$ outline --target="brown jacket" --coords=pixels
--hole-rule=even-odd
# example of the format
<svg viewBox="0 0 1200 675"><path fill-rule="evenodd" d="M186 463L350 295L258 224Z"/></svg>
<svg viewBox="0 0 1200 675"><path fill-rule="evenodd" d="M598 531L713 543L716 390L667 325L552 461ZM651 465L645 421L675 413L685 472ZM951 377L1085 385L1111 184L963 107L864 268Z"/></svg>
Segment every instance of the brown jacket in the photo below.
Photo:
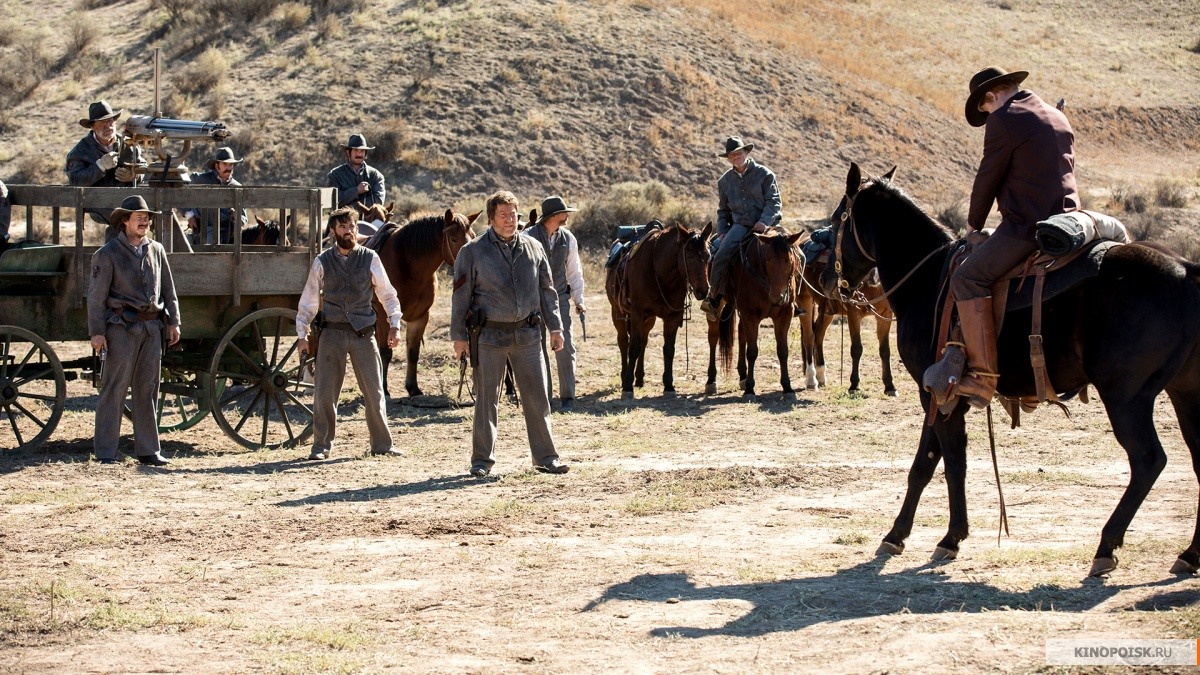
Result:
<svg viewBox="0 0 1200 675"><path fill-rule="evenodd" d="M975 179L971 197L968 224L972 229L982 228L994 201L1002 216L1002 225L1015 236L1032 240L1036 223L1052 215L1079 209L1080 202L1074 175L1073 132L1065 116L1031 92L1022 89L997 110L988 115L985 127L984 153Z"/></svg>

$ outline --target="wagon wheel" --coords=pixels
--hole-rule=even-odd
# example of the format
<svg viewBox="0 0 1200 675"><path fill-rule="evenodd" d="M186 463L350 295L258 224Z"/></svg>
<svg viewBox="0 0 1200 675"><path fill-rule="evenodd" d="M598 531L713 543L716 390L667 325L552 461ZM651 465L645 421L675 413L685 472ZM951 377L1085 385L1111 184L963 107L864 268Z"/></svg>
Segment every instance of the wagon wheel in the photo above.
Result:
<svg viewBox="0 0 1200 675"><path fill-rule="evenodd" d="M305 441L312 433L313 385L302 380L300 357L294 335L295 309L270 308L254 312L243 318L224 334L214 353L209 368L209 391L216 391L218 379L227 378L229 384L213 399L214 418L225 433L244 447L255 449L290 447Z"/></svg>
<svg viewBox="0 0 1200 675"><path fill-rule="evenodd" d="M189 429L200 423L212 410L213 395L209 392L210 379L203 373L175 368L164 367L161 374L160 393L157 409L157 422L159 433L165 433ZM218 378L215 390L217 397L223 392L228 380L224 378ZM132 411L127 400L123 407L123 416L132 422Z"/></svg>
<svg viewBox="0 0 1200 675"><path fill-rule="evenodd" d="M0 448L16 448L20 450L34 450L43 444L55 429L66 404L66 379L62 364L48 343L30 331L13 326L0 326Z"/></svg>

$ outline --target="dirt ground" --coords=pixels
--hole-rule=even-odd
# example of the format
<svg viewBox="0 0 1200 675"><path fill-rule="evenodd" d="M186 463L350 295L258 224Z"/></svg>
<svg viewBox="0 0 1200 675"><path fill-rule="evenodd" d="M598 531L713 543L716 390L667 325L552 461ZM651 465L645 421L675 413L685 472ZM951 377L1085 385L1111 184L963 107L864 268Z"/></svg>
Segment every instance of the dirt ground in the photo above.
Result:
<svg viewBox="0 0 1200 675"><path fill-rule="evenodd" d="M774 351L763 339L758 402L742 402L734 378L722 378L718 396L702 397L706 352L701 315L696 312L676 356L678 399L661 397L661 337L653 339L646 384L633 402L620 400L614 334L603 295L592 295L588 343L580 343L580 401L575 413L553 416L553 431L572 472L561 477L532 473L519 409L502 404L497 472L485 480L467 477L472 409L416 407L396 399L387 408L403 458L369 458L361 402L348 381L333 458L319 463L304 461L309 449L249 452L223 437L213 421L163 439L170 469L142 469L130 458L114 468L90 461L93 398L87 384L72 381L70 406L52 441L35 453L4 452L0 462L0 670L27 672L596 672L959 672L1044 670L1047 638L1195 638L1200 630L1198 581L1167 572L1196 522L1197 485L1172 412L1163 398L1157 421L1171 461L1131 528L1118 570L1108 580L1085 579L1102 524L1115 505L1129 472L1099 404L1071 404L1072 418L1042 408L1014 432L997 413L999 463L1012 534L997 541L998 503L983 414L972 414L968 496L974 528L957 561L933 564L928 557L947 525L946 492L940 473L927 492L905 555L877 558L875 548L898 511L922 419L914 384L896 362L899 398L883 397L874 345L867 343L863 397L847 396L838 356L842 337L836 325L830 332L828 387L783 400ZM428 337L422 405L448 401L458 382L449 355L443 297ZM801 382L797 338L793 331L792 378ZM391 386L402 391L403 368L393 364Z"/></svg>

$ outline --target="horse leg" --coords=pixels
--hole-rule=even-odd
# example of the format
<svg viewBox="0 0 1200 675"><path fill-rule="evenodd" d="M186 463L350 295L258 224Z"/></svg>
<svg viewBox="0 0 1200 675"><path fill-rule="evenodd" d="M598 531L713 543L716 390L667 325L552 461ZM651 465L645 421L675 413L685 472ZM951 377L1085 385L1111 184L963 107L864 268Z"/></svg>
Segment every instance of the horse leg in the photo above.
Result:
<svg viewBox="0 0 1200 675"><path fill-rule="evenodd" d="M717 347L719 339L719 322L713 321L707 321L707 330L709 358L708 365L704 395L715 395L717 392L716 381L717 370L716 361Z"/></svg>
<svg viewBox="0 0 1200 675"><path fill-rule="evenodd" d="M515 387L514 376L512 369L511 362L506 360L505 371L503 383L503 392L509 402L514 405L520 405L520 401Z"/></svg>
<svg viewBox="0 0 1200 675"><path fill-rule="evenodd" d="M1154 395L1145 395L1139 392L1134 397L1113 399L1102 397L1113 429L1114 436L1127 453L1131 471L1130 480L1116 508L1102 529L1101 538L1088 576L1102 576L1116 568L1117 560L1114 551L1124 545L1124 536L1134 516L1166 464L1167 458L1154 428L1153 413Z"/></svg>
<svg viewBox="0 0 1200 675"><path fill-rule="evenodd" d="M1168 389L1168 394L1175 409L1180 428L1191 454L1193 471L1200 481L1200 391L1180 391ZM1171 569L1172 574L1193 574L1200 570L1200 509L1198 509L1196 526L1191 544L1179 557Z"/></svg>
<svg viewBox="0 0 1200 675"><path fill-rule="evenodd" d="M671 397L677 395L673 382L673 362L677 332L682 319L664 319L663 350L664 367L663 376L664 396Z"/></svg>
<svg viewBox="0 0 1200 675"><path fill-rule="evenodd" d="M937 435L942 452L945 479L947 487L950 515L947 533L937 545L932 556L933 561L951 560L957 557L960 542L968 538L969 532L965 486L967 463L967 437L965 427L965 407L961 414L952 415L950 419L934 424L934 430Z"/></svg>
<svg viewBox="0 0 1200 675"><path fill-rule="evenodd" d="M827 331L833 320L833 316L826 313L824 309L820 309L815 323L813 340L816 377L820 387L826 386L826 377L824 348L824 344Z"/></svg>
<svg viewBox="0 0 1200 675"><path fill-rule="evenodd" d="M656 318L652 315L650 315L643 321L641 333L642 338L641 347L638 351L634 386L641 389L644 385L644 364L645 352L648 345L648 337L652 331Z"/></svg>
<svg viewBox="0 0 1200 675"><path fill-rule="evenodd" d="M885 536L877 552L879 554L900 555L904 550L906 540L911 533L917 507L923 492L931 480L942 457L942 446L939 436L933 427L927 426L923 428L917 451L907 477L907 489L901 509L891 529ZM962 415L953 415L951 419L936 424L953 423L965 434L965 423Z"/></svg>
<svg viewBox="0 0 1200 675"><path fill-rule="evenodd" d="M406 324L406 373L405 386L409 396L421 396L422 392L417 383L417 365L419 361L420 351L423 335L429 319L429 315L427 311L423 316L418 317Z"/></svg>
<svg viewBox="0 0 1200 675"><path fill-rule="evenodd" d="M747 339L749 331L747 318L744 314L740 314L738 320L738 349L737 370L739 378L739 382L738 386L744 394L747 382L746 354L747 344Z"/></svg>
<svg viewBox="0 0 1200 675"><path fill-rule="evenodd" d="M644 349L644 338L642 334L642 318L632 314L627 319L628 333L626 338L628 345L628 354L622 368L622 399L632 399L634 395L634 385L635 373L640 356L640 352Z"/></svg>
<svg viewBox="0 0 1200 675"><path fill-rule="evenodd" d="M788 341L791 319L790 307L788 311L781 311L773 321L778 360L780 365L781 379L781 386L786 398L790 400L795 400L796 396L791 384L788 366L789 348Z"/></svg>
<svg viewBox="0 0 1200 675"><path fill-rule="evenodd" d="M885 395L892 397L898 396L893 380L890 362L890 336L891 322L880 318L876 317L876 332L879 345L879 353L882 369L882 378L885 389Z"/></svg>
<svg viewBox="0 0 1200 675"><path fill-rule="evenodd" d="M618 347L620 354L620 359L622 390L626 392L626 374L630 358L629 351L630 343L629 318L620 315L614 305L612 312L612 318L617 337ZM631 387L627 390L631 391Z"/></svg>
<svg viewBox="0 0 1200 675"><path fill-rule="evenodd" d="M859 393L860 376L859 370L863 349L861 334L861 325L863 314L862 310L856 307L850 307L847 312L848 327L851 340L852 371L851 372L849 393L854 394Z"/></svg>
<svg viewBox="0 0 1200 675"><path fill-rule="evenodd" d="M798 318L800 325L802 358L804 366L805 378L805 388L816 391L820 386L815 365L816 357L813 330L813 320L815 312L815 305L810 301L806 308L806 314Z"/></svg>
<svg viewBox="0 0 1200 675"><path fill-rule="evenodd" d="M744 392L744 398L749 401L756 401L754 368L758 353L758 333L762 317L754 317L754 321L748 321L745 349L746 370Z"/></svg>

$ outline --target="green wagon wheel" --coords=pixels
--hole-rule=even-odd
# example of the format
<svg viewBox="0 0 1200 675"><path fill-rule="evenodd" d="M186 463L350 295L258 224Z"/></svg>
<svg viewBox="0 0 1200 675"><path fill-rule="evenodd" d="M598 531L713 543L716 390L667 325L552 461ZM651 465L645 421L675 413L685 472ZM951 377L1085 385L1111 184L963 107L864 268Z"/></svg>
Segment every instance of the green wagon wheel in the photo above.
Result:
<svg viewBox="0 0 1200 675"><path fill-rule="evenodd" d="M62 364L48 343L32 332L15 326L0 326L0 449L34 450L42 445L54 431L65 407L66 399L66 379Z"/></svg>
<svg viewBox="0 0 1200 675"><path fill-rule="evenodd" d="M294 332L296 310L284 308L269 308L253 312L240 320L224 334L214 352L208 370L211 391L215 391L218 379L225 378L228 382L221 393L213 397L213 415L218 424L227 435L242 446L253 449L271 449L295 446L305 441L312 433L314 387L310 382L303 382L299 352Z"/></svg>
<svg viewBox="0 0 1200 675"><path fill-rule="evenodd" d="M208 389L210 380L205 373L175 368L164 367L161 374L160 393L157 409L157 425L160 433L187 430L202 422L212 409L212 396ZM128 399L123 406L123 414L125 418L132 421L132 412ZM216 383L218 396L223 390L227 382L226 378L219 378Z"/></svg>

